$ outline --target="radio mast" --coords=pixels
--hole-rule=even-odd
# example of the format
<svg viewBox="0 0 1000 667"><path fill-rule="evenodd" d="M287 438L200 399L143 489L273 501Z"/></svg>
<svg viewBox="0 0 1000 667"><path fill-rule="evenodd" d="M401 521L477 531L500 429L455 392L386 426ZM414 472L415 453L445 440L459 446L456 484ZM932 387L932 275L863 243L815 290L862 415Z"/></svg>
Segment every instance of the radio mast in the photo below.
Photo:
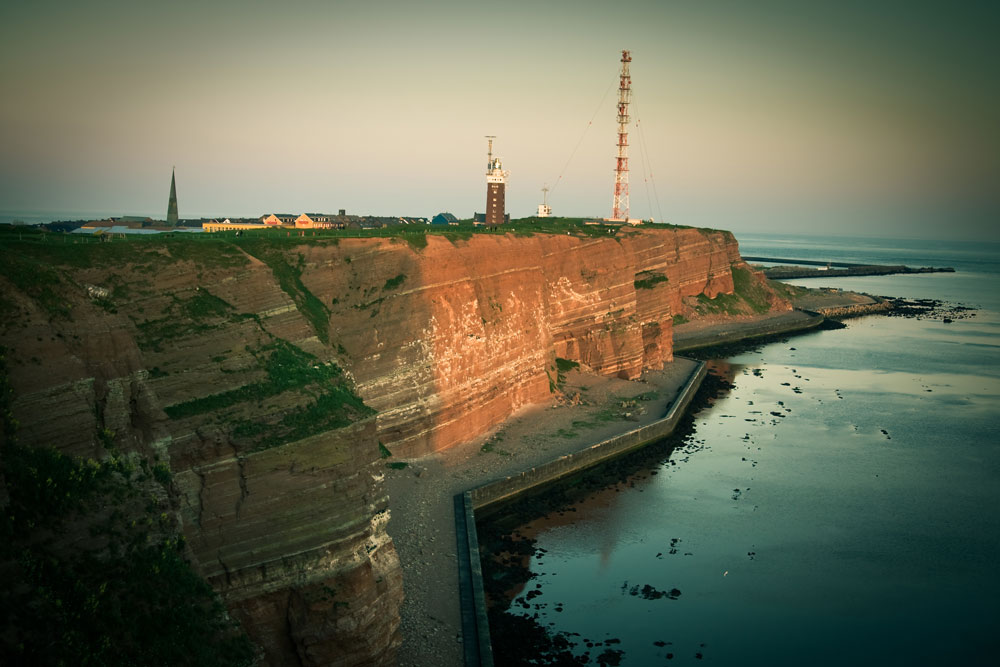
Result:
<svg viewBox="0 0 1000 667"><path fill-rule="evenodd" d="M629 121L628 107L631 93L631 81L629 71L629 64L632 59L629 50L622 50L619 95L617 108L618 132L618 149L616 161L614 195L612 220L627 222L629 214L628 153L628 133L627 128Z"/></svg>

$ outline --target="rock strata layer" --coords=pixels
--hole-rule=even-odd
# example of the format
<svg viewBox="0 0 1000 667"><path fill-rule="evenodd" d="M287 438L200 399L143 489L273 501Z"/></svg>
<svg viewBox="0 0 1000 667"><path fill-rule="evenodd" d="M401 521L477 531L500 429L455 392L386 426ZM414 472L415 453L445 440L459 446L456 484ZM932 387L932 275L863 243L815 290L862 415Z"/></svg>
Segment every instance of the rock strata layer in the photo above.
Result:
<svg viewBox="0 0 1000 667"><path fill-rule="evenodd" d="M671 360L673 319L718 316L721 304L737 317L747 304L725 296L749 288L771 308L789 309L740 259L735 239L723 231L670 229L623 229L612 235L474 235L463 240L419 235L419 243L400 239L174 239L54 244L37 240L0 247L0 344L6 348L21 441L84 457L104 455L103 442L169 465L190 557L249 633L268 665L393 665L400 637L401 572L394 545L385 532L388 502L383 489L383 457L411 458L439 451L488 432L523 405L549 400L559 384L559 357L601 374L632 379Z"/></svg>
<svg viewBox="0 0 1000 667"><path fill-rule="evenodd" d="M400 640L401 570L395 548L385 529L388 512L374 418L361 406L334 420L316 414L320 401L350 388L336 372L336 351L321 342L269 265L227 244L188 241L46 246L39 243L0 249L2 309L8 316L0 323L0 346L6 348L20 442L87 457L107 456L106 444L170 465L175 504L190 560L220 595L256 646L263 665L393 665Z"/></svg>
<svg viewBox="0 0 1000 667"><path fill-rule="evenodd" d="M420 251L395 240L355 239L343 241L335 248L312 248L304 253L303 281L323 303L331 303L330 335L344 346L359 392L378 413L378 438L398 456L415 457L447 448L488 431L524 404L547 400L557 378L556 357L576 362L597 373L632 379L671 360L673 315L698 318L696 297L710 300L734 292L733 267L744 270L763 291L767 284L741 261L735 239L729 233L695 229L623 230L613 237L478 235L456 242L430 235ZM790 309L788 303L768 291L771 308Z"/></svg>

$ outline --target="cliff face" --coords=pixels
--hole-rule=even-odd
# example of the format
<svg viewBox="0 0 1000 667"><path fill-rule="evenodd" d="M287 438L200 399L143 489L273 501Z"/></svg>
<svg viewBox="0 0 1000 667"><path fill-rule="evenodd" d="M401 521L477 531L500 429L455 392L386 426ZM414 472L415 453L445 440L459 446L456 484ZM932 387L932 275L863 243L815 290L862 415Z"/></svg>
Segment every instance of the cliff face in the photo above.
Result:
<svg viewBox="0 0 1000 667"><path fill-rule="evenodd" d="M661 230L621 230L615 238L542 235L527 237L479 235L454 243L441 237L427 236L427 246L418 251L396 240L346 239L336 247L313 247L303 251L303 281L321 302L330 304L330 335L344 346L361 396L378 411L378 438L398 456L417 456L446 448L484 433L522 405L549 399L556 356L581 363L598 373L633 378L672 359L672 316L698 317L686 301L698 296L710 299L734 290L733 267L743 267L735 240L726 233L693 229Z"/></svg>
<svg viewBox="0 0 1000 667"><path fill-rule="evenodd" d="M556 357L577 361L599 373L633 378L672 359L672 316L697 317L747 281L776 307L788 307L742 264L735 241L726 233L692 229L624 229L614 236L478 235L455 241L432 235L398 239L148 239L89 244L35 239L0 247L0 343L7 349L22 443L53 446L79 456L102 456L97 434L111 435L116 446L170 464L189 554L272 664L390 664L394 661L402 587L396 550L385 532L387 499L382 489L380 443L397 457L413 457L446 448L490 430L521 405L550 399Z"/></svg>
<svg viewBox="0 0 1000 667"><path fill-rule="evenodd" d="M390 665L395 663L402 585L398 556L385 530L387 511L374 418L353 394L333 361L336 353L319 340L267 265L231 246L179 239L175 242L44 245L38 242L0 248L3 323L0 344L8 349L8 366L21 443L53 447L78 456L99 458L108 455L99 442L112 436L115 447L169 464L173 474L174 502L193 564L218 592L259 649L266 665Z"/></svg>

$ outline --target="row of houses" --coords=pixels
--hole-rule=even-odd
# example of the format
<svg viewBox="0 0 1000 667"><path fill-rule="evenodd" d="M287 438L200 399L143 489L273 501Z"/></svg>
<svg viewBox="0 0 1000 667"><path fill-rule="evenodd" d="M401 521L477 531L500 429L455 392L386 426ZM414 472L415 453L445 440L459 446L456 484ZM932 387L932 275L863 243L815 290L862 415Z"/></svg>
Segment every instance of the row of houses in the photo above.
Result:
<svg viewBox="0 0 1000 667"><path fill-rule="evenodd" d="M315 213L305 213L298 215L273 213L259 217L261 223L268 226L278 226L293 227L301 229L336 229L359 228L379 228L397 225L420 224L427 224L427 218L414 216L366 216L348 215L342 208L337 214Z"/></svg>
<svg viewBox="0 0 1000 667"><path fill-rule="evenodd" d="M148 217L126 216L94 220L63 221L49 224L47 228L60 231L79 231L83 233L93 233L100 230L127 233L151 233L167 231L204 231L209 232L272 228L292 230L353 229L375 229L403 225L457 224L457 219L449 213L438 214L433 220L417 216L366 216L348 215L342 208L338 214L312 213L295 214L273 213L250 218L232 217L223 219L209 218L179 220L178 226L165 226L163 222Z"/></svg>
<svg viewBox="0 0 1000 667"><path fill-rule="evenodd" d="M273 227L277 226L292 227L300 229L341 229L346 228L347 224L345 220L339 219L339 216L334 216L316 213L304 213L297 216L286 214L272 214L261 216L260 221L263 225Z"/></svg>
<svg viewBox="0 0 1000 667"><path fill-rule="evenodd" d="M343 209L337 214L313 213L292 214L272 213L249 219L241 218L233 219L202 221L202 229L209 232L246 229L281 228L301 230L310 229L373 229L399 225L424 225L429 222L426 217L377 216L364 216L348 215Z"/></svg>

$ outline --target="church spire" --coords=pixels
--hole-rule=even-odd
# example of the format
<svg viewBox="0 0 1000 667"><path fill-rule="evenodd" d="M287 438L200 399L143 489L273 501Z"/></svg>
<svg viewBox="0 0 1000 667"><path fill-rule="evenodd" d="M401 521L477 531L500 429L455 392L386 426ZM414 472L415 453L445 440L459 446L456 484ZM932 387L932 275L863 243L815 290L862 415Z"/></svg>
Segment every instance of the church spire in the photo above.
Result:
<svg viewBox="0 0 1000 667"><path fill-rule="evenodd" d="M178 223L178 213L175 180L174 170L172 169L170 192L168 204L167 219L167 225L172 226L176 226Z"/></svg>

